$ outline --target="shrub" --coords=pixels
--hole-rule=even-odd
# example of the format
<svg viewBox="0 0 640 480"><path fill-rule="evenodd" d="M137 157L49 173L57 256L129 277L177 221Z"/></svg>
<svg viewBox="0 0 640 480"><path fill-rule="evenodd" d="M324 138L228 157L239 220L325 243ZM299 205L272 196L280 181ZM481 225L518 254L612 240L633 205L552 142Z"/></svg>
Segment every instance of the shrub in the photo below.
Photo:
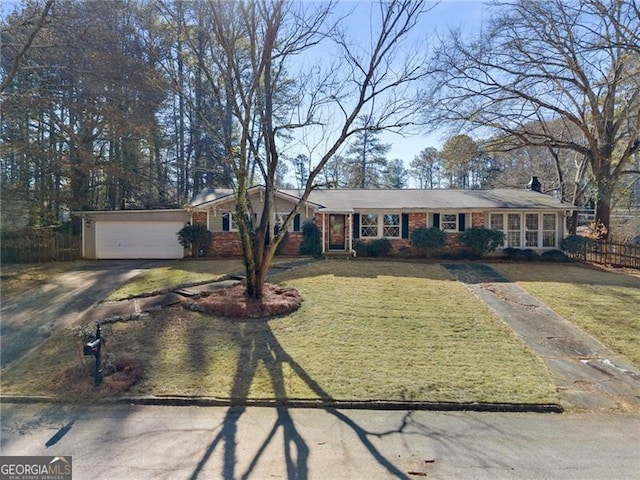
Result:
<svg viewBox="0 0 640 480"><path fill-rule="evenodd" d="M356 252L358 256L375 257L383 257L389 254L391 250L392 246L391 242L385 238L368 241L360 241L355 243L353 248Z"/></svg>
<svg viewBox="0 0 640 480"><path fill-rule="evenodd" d="M561 248L567 255L577 257L582 259L586 259L586 253L588 248L590 248L593 242L591 239L580 235L570 235L562 240L561 244Z"/></svg>
<svg viewBox="0 0 640 480"><path fill-rule="evenodd" d="M308 255L319 256L322 250L321 239L321 232L314 220L309 220L302 225L302 234L303 236L299 253L302 255Z"/></svg>
<svg viewBox="0 0 640 480"><path fill-rule="evenodd" d="M412 231L410 237L410 241L411 245L424 251L427 256L429 256L430 251L443 248L446 242L446 233L438 228L434 227L427 228L423 226L422 228L418 228Z"/></svg>
<svg viewBox="0 0 640 480"><path fill-rule="evenodd" d="M510 247L503 249L503 254L506 259L512 260L516 260L523 261L521 260L530 261L540 258L534 250L530 249L521 249Z"/></svg>
<svg viewBox="0 0 640 480"><path fill-rule="evenodd" d="M211 231L207 229L205 225L199 224L195 224L193 225L187 225L180 230L177 234L179 243L185 248L191 248L191 257L195 258L199 256L206 256L211 245L213 235Z"/></svg>
<svg viewBox="0 0 640 480"><path fill-rule="evenodd" d="M460 239L461 243L472 253L481 257L486 254L496 250L498 248L504 244L504 233L500 231L481 227L474 227L466 230L461 234Z"/></svg>
<svg viewBox="0 0 640 480"><path fill-rule="evenodd" d="M548 261L559 261L559 262L568 260L568 257L560 250L547 250L549 251L544 251L541 255L541 259Z"/></svg>

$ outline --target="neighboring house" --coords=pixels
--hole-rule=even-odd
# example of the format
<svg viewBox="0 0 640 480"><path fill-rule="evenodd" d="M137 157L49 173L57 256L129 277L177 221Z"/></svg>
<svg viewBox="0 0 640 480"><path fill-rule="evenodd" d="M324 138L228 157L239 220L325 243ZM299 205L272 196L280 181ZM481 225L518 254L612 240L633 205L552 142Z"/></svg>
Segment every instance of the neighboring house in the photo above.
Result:
<svg viewBox="0 0 640 480"><path fill-rule="evenodd" d="M505 235L504 247L527 248L543 251L559 248L560 242L565 236L565 218L574 207L537 191L539 185L537 181L529 183L529 189L453 190L403 189L399 190L337 189L319 189L312 191L307 202L303 204L294 218L283 253L297 255L302 238L302 224L313 219L321 232L323 254L352 253L355 242L386 238L392 242L392 255L402 255L410 246L410 232L417 228L434 226L449 233L448 248L455 249L460 232L472 227L485 227L503 231ZM239 255L241 250L234 219L235 199L232 189L207 189L195 196L186 207L190 214L192 222L206 225L214 234L209 256L222 256ZM279 225L301 197L303 191L285 189L277 191L273 222ZM248 194L255 212L263 212L264 187L253 187Z"/></svg>

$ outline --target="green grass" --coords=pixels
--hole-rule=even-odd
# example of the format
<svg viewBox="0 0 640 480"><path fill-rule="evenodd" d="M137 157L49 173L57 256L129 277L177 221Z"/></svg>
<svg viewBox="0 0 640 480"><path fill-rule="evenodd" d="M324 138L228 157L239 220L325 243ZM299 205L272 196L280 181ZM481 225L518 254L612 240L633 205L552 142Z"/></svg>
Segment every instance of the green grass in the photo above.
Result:
<svg viewBox="0 0 640 480"><path fill-rule="evenodd" d="M566 319L590 334L614 351L624 356L636 366L640 368L640 277L583 266L529 264L524 269L521 265L497 264L493 267L521 286Z"/></svg>
<svg viewBox="0 0 640 480"><path fill-rule="evenodd" d="M107 299L114 301L126 299L146 293L157 292L189 283L215 281L225 274L242 272L244 267L240 258L230 260L184 260L160 267L149 269L134 278L111 293Z"/></svg>
<svg viewBox="0 0 640 480"><path fill-rule="evenodd" d="M64 331L56 332L35 357L29 356L2 375L2 392L42 394L78 399L117 394L195 395L240 399L311 399L358 400L553 403L558 399L543 363L513 335L510 329L438 265L380 262L321 261L281 274L279 282L297 287L306 299L296 313L268 321L242 322L212 317L178 308L166 309L145 320L116 324L106 333L108 361L122 364L125 372L145 371L138 383L131 389L123 378L107 377L104 386L95 391L90 385L90 363L80 355L81 343Z"/></svg>

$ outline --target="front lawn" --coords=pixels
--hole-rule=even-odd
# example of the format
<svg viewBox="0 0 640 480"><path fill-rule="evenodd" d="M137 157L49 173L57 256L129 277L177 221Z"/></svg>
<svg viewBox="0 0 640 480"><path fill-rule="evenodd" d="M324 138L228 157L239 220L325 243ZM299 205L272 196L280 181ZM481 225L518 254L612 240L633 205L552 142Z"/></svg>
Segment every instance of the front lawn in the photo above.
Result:
<svg viewBox="0 0 640 480"><path fill-rule="evenodd" d="M494 268L542 301L564 318L593 336L615 352L623 355L636 366L640 368L640 277L586 266L574 265L553 265L531 264L526 266L510 264L495 264Z"/></svg>
<svg viewBox="0 0 640 480"><path fill-rule="evenodd" d="M56 332L35 357L30 355L2 375L3 393L30 393L81 399L113 394L192 395L238 399L311 399L358 400L553 403L559 400L542 361L523 345L505 324L496 318L482 303L438 265L395 262L341 261L318 261L277 276L278 282L298 288L306 299L298 311L280 319L244 322L208 316L176 307L158 312L144 320L115 324L107 335L107 359L121 370L120 376L108 377L98 390L91 387L90 362L82 359L80 342L67 331ZM128 391L127 378L140 380Z"/></svg>

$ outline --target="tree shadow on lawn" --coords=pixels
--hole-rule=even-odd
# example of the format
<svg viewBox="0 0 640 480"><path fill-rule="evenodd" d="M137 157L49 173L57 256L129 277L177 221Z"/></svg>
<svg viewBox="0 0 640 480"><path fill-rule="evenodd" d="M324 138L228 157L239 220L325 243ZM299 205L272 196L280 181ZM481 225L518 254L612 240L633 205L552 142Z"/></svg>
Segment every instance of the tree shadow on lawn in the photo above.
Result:
<svg viewBox="0 0 640 480"><path fill-rule="evenodd" d="M241 473L238 478L246 479L250 477L261 458L281 427L284 435L283 447L288 479L306 479L308 475L309 446L298 430L286 405L286 393L284 369L286 363L322 401L330 402L334 399L283 349L266 321L247 321L240 338L240 349L234 381L231 393L231 406L226 414L221 430L207 448L194 470L190 478L194 480L200 478L207 463L218 449L223 449L223 463L222 470L224 479L235 479L237 462L236 454L238 447L237 437L239 421L245 411L251 385L261 361L269 374L275 397L280 404L276 406L277 418L273 426L251 460L245 472ZM335 417L350 428L379 464L396 478L409 479L407 475L400 470L374 446L370 437L377 438L395 433L401 433L407 425L406 417L399 428L390 432L376 433L367 431L346 415L334 408L324 407L325 411Z"/></svg>
<svg viewBox="0 0 640 480"><path fill-rule="evenodd" d="M353 278L376 278L380 277L419 278L443 281L455 281L453 277L437 262L422 260L360 259L358 260L318 260L282 273L278 273L273 277L273 281L284 284L288 281L304 278L318 277L328 275L336 277Z"/></svg>

